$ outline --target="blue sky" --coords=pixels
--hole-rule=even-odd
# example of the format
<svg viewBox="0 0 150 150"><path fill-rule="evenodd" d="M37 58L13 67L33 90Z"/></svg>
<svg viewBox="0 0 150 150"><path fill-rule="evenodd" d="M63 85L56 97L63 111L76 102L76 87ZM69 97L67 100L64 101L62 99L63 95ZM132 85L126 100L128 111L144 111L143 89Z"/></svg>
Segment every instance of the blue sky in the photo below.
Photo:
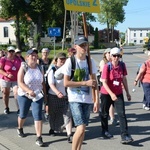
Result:
<svg viewBox="0 0 150 150"><path fill-rule="evenodd" d="M125 13L125 19L123 23L119 23L115 28L116 29L121 31L119 32L125 32L128 27L150 27L150 0L129 0L128 5L124 7L126 15ZM95 28L97 27L99 30L102 29L106 28L106 25L102 25L98 22L91 22L92 26Z"/></svg>

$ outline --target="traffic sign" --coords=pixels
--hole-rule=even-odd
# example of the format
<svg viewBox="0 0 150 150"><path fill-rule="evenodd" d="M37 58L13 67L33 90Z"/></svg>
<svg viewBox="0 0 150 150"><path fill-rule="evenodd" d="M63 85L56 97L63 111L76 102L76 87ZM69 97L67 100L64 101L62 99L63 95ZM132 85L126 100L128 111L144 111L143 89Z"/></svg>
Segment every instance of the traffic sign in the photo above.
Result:
<svg viewBox="0 0 150 150"><path fill-rule="evenodd" d="M84 12L99 13L100 13L100 7L99 0L64 0L65 9L68 10L75 11Z"/></svg>
<svg viewBox="0 0 150 150"><path fill-rule="evenodd" d="M61 28L57 27L52 27L54 28L49 27L51 28L48 28L48 36L53 37L57 37L61 36Z"/></svg>

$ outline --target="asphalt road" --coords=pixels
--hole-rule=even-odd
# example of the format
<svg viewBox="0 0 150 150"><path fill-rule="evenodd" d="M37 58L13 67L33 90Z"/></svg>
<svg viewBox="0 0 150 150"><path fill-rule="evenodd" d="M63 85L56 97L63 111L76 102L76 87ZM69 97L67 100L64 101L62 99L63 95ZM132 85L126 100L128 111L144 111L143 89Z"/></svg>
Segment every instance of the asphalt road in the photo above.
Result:
<svg viewBox="0 0 150 150"><path fill-rule="evenodd" d="M126 64L128 71L128 77L127 75L129 88L132 97L132 101L128 103L125 96L126 111L129 129L129 131L134 139L133 143L129 145L124 145L120 144L120 133L119 126L113 127L115 126L109 126L110 133L114 134L114 138L110 140L105 140L101 138L101 127L100 122L99 115L91 112L91 116L89 125L86 130L85 138L84 142L82 146L82 150L141 150L150 150L150 111L142 110L142 103L143 95L142 88L136 87L136 91L132 94L133 82L135 78L138 65L142 63L148 56L142 52L142 49L135 47L129 48L129 47L124 50L124 54L123 59ZM29 116L25 122L24 131L28 136L24 138L19 138L16 131L17 127L17 117L15 103L13 98L11 95L10 100L10 109L11 113L8 115L3 115L4 106L2 100L2 96L0 102L0 150L38 150L42 149L49 150L71 150L71 144L68 144L66 138L66 132L54 137L50 137L48 134L49 130L49 124L43 120L43 140L45 143L45 147L38 147L35 143L36 138L35 133L33 121L31 113L29 113ZM102 51L91 53L91 55L96 62L97 66L102 57ZM75 130L73 127L73 131Z"/></svg>

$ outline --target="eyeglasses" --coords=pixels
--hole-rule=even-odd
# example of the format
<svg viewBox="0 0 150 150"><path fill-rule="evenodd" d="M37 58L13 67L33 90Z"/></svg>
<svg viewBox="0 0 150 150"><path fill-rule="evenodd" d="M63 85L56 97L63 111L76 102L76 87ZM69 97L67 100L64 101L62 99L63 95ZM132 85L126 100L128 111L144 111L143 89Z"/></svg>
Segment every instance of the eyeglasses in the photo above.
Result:
<svg viewBox="0 0 150 150"><path fill-rule="evenodd" d="M115 54L117 55L113 55L111 56L116 57L120 58L120 54Z"/></svg>
<svg viewBox="0 0 150 150"><path fill-rule="evenodd" d="M11 53L12 53L16 52L13 50L8 51Z"/></svg>

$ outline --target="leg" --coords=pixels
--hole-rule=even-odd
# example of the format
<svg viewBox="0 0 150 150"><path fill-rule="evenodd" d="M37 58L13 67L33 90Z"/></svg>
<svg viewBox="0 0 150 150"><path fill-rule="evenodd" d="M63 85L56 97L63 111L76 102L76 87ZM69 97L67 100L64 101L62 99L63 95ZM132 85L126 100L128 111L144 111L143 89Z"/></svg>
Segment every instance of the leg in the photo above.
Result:
<svg viewBox="0 0 150 150"><path fill-rule="evenodd" d="M111 97L109 95L101 94L101 118L102 132L103 133L107 131L108 133L108 120L109 110L110 106L112 103Z"/></svg>
<svg viewBox="0 0 150 150"><path fill-rule="evenodd" d="M5 108L9 108L9 99L10 91L10 87L3 87L3 99L5 107Z"/></svg>
<svg viewBox="0 0 150 150"><path fill-rule="evenodd" d="M80 150L81 148L82 143L84 139L85 131L85 127L87 126L83 125L78 125L80 126L77 126L76 130L73 136L72 150Z"/></svg>
<svg viewBox="0 0 150 150"><path fill-rule="evenodd" d="M16 85L17 86L13 86L13 92L16 105L17 109L18 111L19 109L17 98L17 94L18 86Z"/></svg>
<svg viewBox="0 0 150 150"><path fill-rule="evenodd" d="M114 106L112 104L109 109L109 112L110 120L114 120L115 119L114 110Z"/></svg>

